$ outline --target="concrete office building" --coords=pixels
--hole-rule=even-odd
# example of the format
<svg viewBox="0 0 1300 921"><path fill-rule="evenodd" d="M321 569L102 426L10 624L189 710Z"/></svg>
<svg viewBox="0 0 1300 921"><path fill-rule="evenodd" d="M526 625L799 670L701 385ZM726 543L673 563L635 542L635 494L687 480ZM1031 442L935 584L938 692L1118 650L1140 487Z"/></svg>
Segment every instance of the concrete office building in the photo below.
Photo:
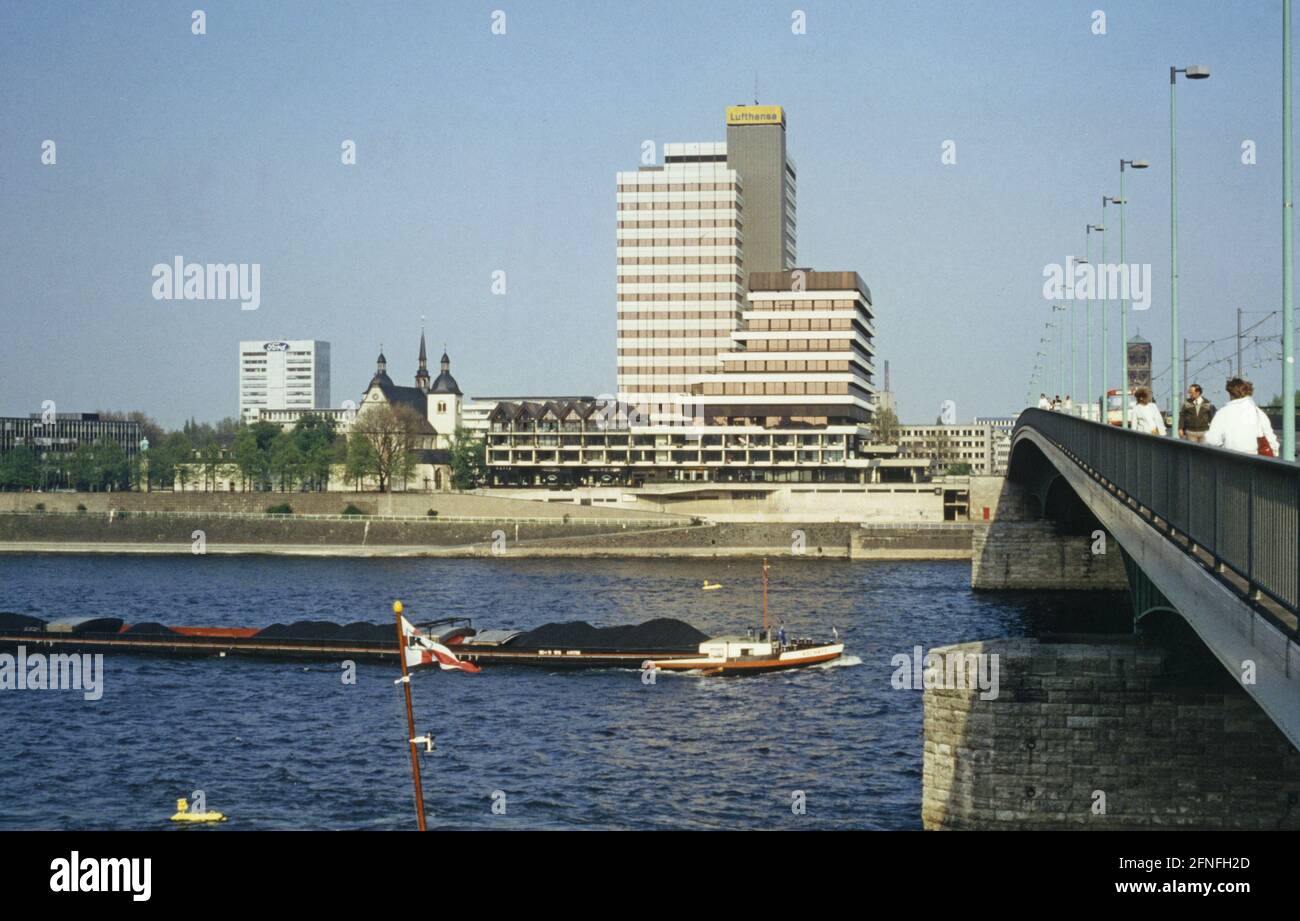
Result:
<svg viewBox="0 0 1300 921"><path fill-rule="evenodd" d="M896 438L900 456L917 459L928 459L939 472L963 464L969 466L971 475L994 475L996 467L998 436L994 425L988 422L952 425L899 425Z"/></svg>
<svg viewBox="0 0 1300 921"><path fill-rule="evenodd" d="M103 420L98 413L70 413L32 413L26 417L0 417L0 459L16 448L25 447L32 451L45 469L45 480L38 485L42 488L63 487L70 485L61 469L62 465L79 447L111 442L120 447L128 464L133 464L141 455L143 433L139 421Z"/></svg>
<svg viewBox="0 0 1300 921"><path fill-rule="evenodd" d="M796 172L794 162L787 156L785 114L781 106L756 106L735 106L728 108L726 120L726 161L729 168L738 174L743 185L745 214L743 244L744 272L777 272L794 268L796 264Z"/></svg>
<svg viewBox="0 0 1300 921"><path fill-rule="evenodd" d="M728 108L726 143L666 144L663 165L618 174L618 400L501 401L487 416L487 460L492 484L505 486L598 485L665 483L850 483L915 482L927 476L928 460L900 458L895 446L874 444L870 427L876 402L874 309L870 290L857 273L795 269L795 169L787 155L784 113L777 105Z"/></svg>
<svg viewBox="0 0 1300 921"><path fill-rule="evenodd" d="M874 325L870 290L856 272L825 272L798 270L791 272L755 272L750 274L750 286L741 328L733 333L733 348L719 355L722 371L693 379L690 393L708 424L759 424L772 429L813 426L851 427L870 423L876 397L874 357Z"/></svg>
<svg viewBox="0 0 1300 921"><path fill-rule="evenodd" d="M256 422L262 409L286 410L324 409L330 407L330 343L316 340L240 341L239 386L239 414L242 421L249 424Z"/></svg>
<svg viewBox="0 0 1300 921"><path fill-rule="evenodd" d="M501 401L488 417L487 456L490 483L501 486L600 485L645 485L651 483L849 483L918 482L927 476L929 460L900 458L896 447L872 443L869 427L875 398L874 321L870 290L855 272L752 272L740 328L732 333L731 348L718 352L720 370L689 377L683 403L691 419L689 424L644 418L636 405L606 401Z"/></svg>
<svg viewBox="0 0 1300 921"><path fill-rule="evenodd" d="M992 426L993 452L992 466L990 472L994 476L1005 476L1009 465L1010 445L1017 419L1013 416L978 416L973 420L976 425L986 424Z"/></svg>
<svg viewBox="0 0 1300 921"><path fill-rule="evenodd" d="M617 254L617 389L621 401L645 407L648 413L671 417L692 376L719 369L718 353L730 347L732 333L738 328L744 293L741 247L741 194L739 177L725 162L725 143L665 144L665 165L618 173Z"/></svg>
<svg viewBox="0 0 1300 921"><path fill-rule="evenodd" d="M669 143L663 147L663 164L617 173L617 305L618 399L637 407L652 420L682 421L681 401L693 377L721 370L720 354L734 347L733 335L740 327L750 271L782 271L795 265L795 170L786 153L784 113L780 106L738 106L727 109L727 142Z"/></svg>

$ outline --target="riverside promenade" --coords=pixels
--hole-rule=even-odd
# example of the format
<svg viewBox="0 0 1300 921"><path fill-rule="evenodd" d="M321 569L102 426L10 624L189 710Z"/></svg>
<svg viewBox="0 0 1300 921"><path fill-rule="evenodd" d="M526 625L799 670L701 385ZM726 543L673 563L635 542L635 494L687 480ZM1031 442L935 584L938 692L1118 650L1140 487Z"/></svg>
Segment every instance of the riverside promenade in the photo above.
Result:
<svg viewBox="0 0 1300 921"><path fill-rule="evenodd" d="M870 525L848 522L723 522L655 512L455 494L378 496L374 494L53 494L0 495L0 553L243 554L337 557L723 557L798 556L832 559L945 560L970 558L972 529L969 523ZM265 511L287 501L291 514L272 514Z"/></svg>

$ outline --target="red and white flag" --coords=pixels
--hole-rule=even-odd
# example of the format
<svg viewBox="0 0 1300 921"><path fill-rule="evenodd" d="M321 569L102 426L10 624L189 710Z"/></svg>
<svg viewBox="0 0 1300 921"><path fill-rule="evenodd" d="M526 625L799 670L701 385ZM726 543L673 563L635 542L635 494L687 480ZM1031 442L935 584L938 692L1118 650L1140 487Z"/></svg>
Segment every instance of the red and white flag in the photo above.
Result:
<svg viewBox="0 0 1300 921"><path fill-rule="evenodd" d="M402 616L401 623L405 643L403 650L408 668L437 664L442 670L460 670L473 673L482 671L479 667L471 663L458 659L451 650L426 636L417 632L411 623Z"/></svg>

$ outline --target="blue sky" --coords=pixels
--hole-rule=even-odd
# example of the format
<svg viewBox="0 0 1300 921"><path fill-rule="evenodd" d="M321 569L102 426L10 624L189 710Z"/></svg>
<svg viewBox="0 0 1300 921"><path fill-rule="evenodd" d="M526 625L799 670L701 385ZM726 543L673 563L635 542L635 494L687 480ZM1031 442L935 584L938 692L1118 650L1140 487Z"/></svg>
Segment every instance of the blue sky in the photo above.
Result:
<svg viewBox="0 0 1300 921"><path fill-rule="evenodd" d="M904 420L928 422L951 397L961 418L1019 409L1049 308L1042 295L1043 266L1083 252L1085 224L1101 222L1101 196L1118 194L1118 158L1148 158L1152 167L1128 180L1128 261L1152 263L1154 304L1134 325L1155 344L1157 368L1168 365L1169 170L1168 65L1209 64L1211 80L1179 84L1180 299L1185 336L1198 341L1232 334L1236 309L1275 311L1281 302L1281 0L1234 2L743 2L236 3L6 3L0 6L0 413L28 413L53 398L61 410L143 409L169 425L236 413L238 340L312 337L332 342L333 403L361 395L382 340L395 380L411 382L422 314L434 350L446 343L462 388L476 394L611 392L615 373L614 173L637 166L642 141L723 140L725 106L754 98L786 107L790 150L798 165L799 263L816 268L859 270L876 296L880 358L889 360ZM247 312L231 301L154 301L150 268L180 254L190 261L261 263L262 307ZM1248 350L1248 371L1266 397L1280 387L1274 343ZM1223 365L1197 376L1221 399ZM206 11L207 35L190 34L192 9ZM357 166L340 163L342 140L357 142ZM41 165L41 142L57 141L57 165ZM1241 143L1257 142L1258 164L1242 165ZM491 34L492 10L506 11L506 35ZM806 11L807 34L791 33L792 10ZM1106 12L1106 35L1092 35L1092 10ZM940 163L941 144L956 141L957 164ZM506 271L507 294L490 293L494 270ZM1258 330L1277 334L1276 316Z"/></svg>

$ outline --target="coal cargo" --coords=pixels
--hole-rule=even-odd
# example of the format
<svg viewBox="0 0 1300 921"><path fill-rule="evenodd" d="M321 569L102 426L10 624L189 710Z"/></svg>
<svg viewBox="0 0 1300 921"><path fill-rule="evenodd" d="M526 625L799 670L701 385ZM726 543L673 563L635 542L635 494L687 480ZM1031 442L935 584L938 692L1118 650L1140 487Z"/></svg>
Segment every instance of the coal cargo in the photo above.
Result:
<svg viewBox="0 0 1300 921"><path fill-rule="evenodd" d="M0 632L38 632L44 629L47 622L43 619L28 615L11 612L0 612Z"/></svg>
<svg viewBox="0 0 1300 921"><path fill-rule="evenodd" d="M583 621L550 623L520 635L507 645L511 648L535 649L542 648L556 648L590 650L666 651L685 650L695 651L709 636L686 622L672 618L659 618L636 625L626 625L600 628Z"/></svg>
<svg viewBox="0 0 1300 921"><path fill-rule="evenodd" d="M387 643L396 645L396 624L377 624L365 622L355 622L340 627L336 634L336 639L364 643Z"/></svg>
<svg viewBox="0 0 1300 921"><path fill-rule="evenodd" d="M176 635L173 629L157 622L144 622L131 625L121 632L121 634L135 636L172 636Z"/></svg>
<svg viewBox="0 0 1300 921"><path fill-rule="evenodd" d="M337 639L341 627L338 623L326 621L299 621L288 624L273 624L257 632L253 638L260 640L308 640L317 641Z"/></svg>

